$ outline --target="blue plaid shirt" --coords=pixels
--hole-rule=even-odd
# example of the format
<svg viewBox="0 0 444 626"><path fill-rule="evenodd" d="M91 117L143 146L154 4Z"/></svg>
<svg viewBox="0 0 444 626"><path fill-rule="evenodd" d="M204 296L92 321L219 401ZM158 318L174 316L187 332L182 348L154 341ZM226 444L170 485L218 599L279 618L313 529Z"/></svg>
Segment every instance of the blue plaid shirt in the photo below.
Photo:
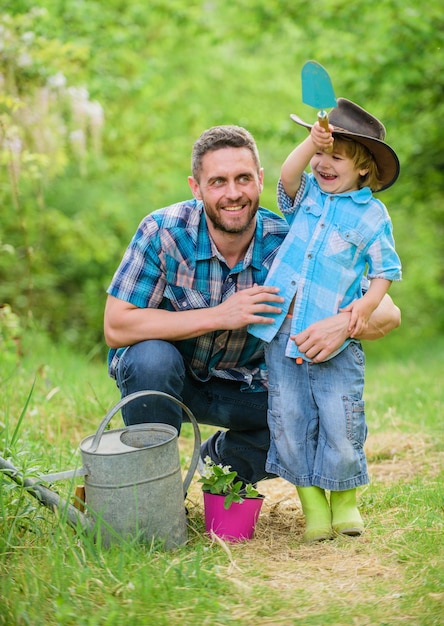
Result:
<svg viewBox="0 0 444 626"><path fill-rule="evenodd" d="M202 203L194 199L155 211L144 218L128 247L108 289L108 294L142 308L156 308L171 311L182 311L216 306L235 292L264 282L277 251L288 231L288 225L281 217L262 207L257 211L257 225L254 238L243 260L230 269L210 238ZM247 333L247 328L215 331L198 337L175 342L192 374L202 382L213 376L242 381L249 390L263 390L266 378L263 350L263 342ZM125 348L109 350L109 374L114 377L118 361Z"/></svg>
<svg viewBox="0 0 444 626"><path fill-rule="evenodd" d="M395 250L390 217L384 205L373 197L371 190L367 187L354 191L331 195L323 192L312 175L304 173L296 197L293 201L285 192L280 181L278 187L278 204L290 225L290 230L276 257L265 284L278 286L285 301L280 315L269 315L276 319L273 325L251 325L248 330L255 336L268 342L273 339L280 327L296 294L291 330L291 334L297 334L312 323L338 313L339 309L344 307L362 295L362 279L368 267L367 278L382 278L392 281L401 280L401 263ZM287 356L308 358L299 352L294 342L289 340L286 351ZM344 348L351 340L347 340L335 354Z"/></svg>

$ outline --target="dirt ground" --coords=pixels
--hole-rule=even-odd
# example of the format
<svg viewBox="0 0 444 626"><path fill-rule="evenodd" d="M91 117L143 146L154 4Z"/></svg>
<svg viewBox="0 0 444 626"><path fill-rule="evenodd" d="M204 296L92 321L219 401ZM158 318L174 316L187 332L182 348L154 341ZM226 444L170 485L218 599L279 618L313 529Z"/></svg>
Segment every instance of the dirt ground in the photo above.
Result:
<svg viewBox="0 0 444 626"><path fill-rule="evenodd" d="M300 539L304 529L303 517L295 487L282 479L259 482L259 491L266 495L253 540L239 544L227 544L214 538L214 544L221 545L229 557L229 565L218 573L223 578L227 578L242 591L254 584L273 590L287 603L294 603L295 594L304 594L304 609L309 617L313 610L322 611L330 600L340 598L349 606L386 602L391 612L403 593L403 568L391 546L394 536L403 531L396 526L396 511L391 512L381 521L379 511L367 512L363 519L367 525L365 533L359 538L340 537L332 541L313 544L303 544ZM417 436L396 434L368 436L366 450L372 485L408 482L418 475L436 476L444 464L444 454L430 451L432 443ZM288 615L275 615L271 624L288 623ZM193 481L192 500L199 501L199 484ZM381 593L376 590L381 584L386 591L381 600ZM387 524L387 533L380 533L383 524ZM304 615L299 613L293 616L303 620Z"/></svg>

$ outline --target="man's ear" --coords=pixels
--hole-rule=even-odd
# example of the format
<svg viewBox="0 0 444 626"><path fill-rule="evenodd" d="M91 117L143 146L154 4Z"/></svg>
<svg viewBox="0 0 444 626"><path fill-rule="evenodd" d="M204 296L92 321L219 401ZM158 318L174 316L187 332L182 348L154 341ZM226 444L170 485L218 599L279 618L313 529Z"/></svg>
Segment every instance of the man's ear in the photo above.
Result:
<svg viewBox="0 0 444 626"><path fill-rule="evenodd" d="M188 178L188 183L192 192L194 197L198 200L202 199L198 182L196 181L194 177L190 176Z"/></svg>
<svg viewBox="0 0 444 626"><path fill-rule="evenodd" d="M264 169L262 168L260 168L259 175L259 181L260 193L262 193L264 184Z"/></svg>

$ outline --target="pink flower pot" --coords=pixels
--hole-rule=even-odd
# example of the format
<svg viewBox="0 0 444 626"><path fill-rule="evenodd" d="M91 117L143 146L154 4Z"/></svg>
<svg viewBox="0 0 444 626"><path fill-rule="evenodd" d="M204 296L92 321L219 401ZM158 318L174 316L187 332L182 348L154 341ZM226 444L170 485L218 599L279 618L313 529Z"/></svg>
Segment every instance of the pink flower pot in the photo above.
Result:
<svg viewBox="0 0 444 626"><path fill-rule="evenodd" d="M224 508L224 495L213 494L203 491L204 503L205 523L206 531L210 536L213 531L218 536L223 539L230 542L236 542L252 538L263 502L263 497L253 498L247 498L241 503L232 503L228 510Z"/></svg>

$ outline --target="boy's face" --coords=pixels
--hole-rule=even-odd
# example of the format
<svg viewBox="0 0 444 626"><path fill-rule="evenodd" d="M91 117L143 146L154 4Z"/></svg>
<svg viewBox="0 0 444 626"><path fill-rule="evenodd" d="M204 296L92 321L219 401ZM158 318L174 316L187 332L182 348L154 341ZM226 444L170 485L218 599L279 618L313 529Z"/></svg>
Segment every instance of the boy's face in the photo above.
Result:
<svg viewBox="0 0 444 626"><path fill-rule="evenodd" d="M333 194L337 194L351 191L359 189L360 176L364 176L368 173L368 169L359 169L355 166L354 162L346 153L343 147L334 143L333 153L317 152L310 161L310 165L314 176L323 192Z"/></svg>

